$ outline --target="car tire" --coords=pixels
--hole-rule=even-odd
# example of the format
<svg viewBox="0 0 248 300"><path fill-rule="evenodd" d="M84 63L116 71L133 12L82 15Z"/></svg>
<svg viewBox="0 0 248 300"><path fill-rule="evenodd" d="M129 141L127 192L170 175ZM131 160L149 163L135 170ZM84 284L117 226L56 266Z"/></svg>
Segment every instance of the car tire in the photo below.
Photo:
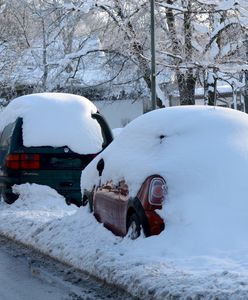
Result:
<svg viewBox="0 0 248 300"><path fill-rule="evenodd" d="M7 193L4 191L2 191L1 196L5 203L6 202L8 204L12 204L18 199L18 195L10 192L8 193Z"/></svg>
<svg viewBox="0 0 248 300"><path fill-rule="evenodd" d="M133 240L138 238L140 236L141 232L141 223L137 214L135 213L134 213L129 217L127 225L127 236L131 239Z"/></svg>
<svg viewBox="0 0 248 300"><path fill-rule="evenodd" d="M83 206L87 206L85 205L89 204L88 207L89 205L89 210L92 214L93 210L93 192L84 191L83 200L82 199Z"/></svg>
<svg viewBox="0 0 248 300"><path fill-rule="evenodd" d="M92 214L93 210L93 197L91 194L88 198L89 208L89 210Z"/></svg>

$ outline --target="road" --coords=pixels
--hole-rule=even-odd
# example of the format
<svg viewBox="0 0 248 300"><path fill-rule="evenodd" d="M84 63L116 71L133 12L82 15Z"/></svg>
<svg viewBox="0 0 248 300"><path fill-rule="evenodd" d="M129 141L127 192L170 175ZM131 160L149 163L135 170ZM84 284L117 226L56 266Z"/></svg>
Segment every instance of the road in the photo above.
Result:
<svg viewBox="0 0 248 300"><path fill-rule="evenodd" d="M115 299L122 300L134 300L131 296L115 287L109 286L81 272L41 254L22 245L16 243L0 235L0 299L3 300L58 300L107 300Z"/></svg>

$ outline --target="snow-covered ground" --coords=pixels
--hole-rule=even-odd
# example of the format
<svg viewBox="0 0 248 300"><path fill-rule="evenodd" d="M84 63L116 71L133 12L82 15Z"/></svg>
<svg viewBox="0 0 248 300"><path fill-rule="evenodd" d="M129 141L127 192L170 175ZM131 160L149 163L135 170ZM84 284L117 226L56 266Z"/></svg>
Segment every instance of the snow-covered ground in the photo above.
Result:
<svg viewBox="0 0 248 300"><path fill-rule="evenodd" d="M116 139L100 156L107 158L107 154L120 145L122 140L127 142L130 133L132 143L120 149L127 154L135 153L135 160L128 156L130 163L116 175L126 177L130 173L133 181L130 193L135 193L143 176L147 176L148 172L160 171L167 181L168 193L162 213L165 219L166 228L160 235L147 238L141 237L136 240L117 237L97 222L87 207L78 208L64 204L62 197L47 187L26 184L15 188L21 197L11 206L0 202L0 232L25 243L32 245L38 249L104 280L121 286L135 296L145 299L248 299L248 241L247 237L248 219L247 185L248 171L248 115L232 110L217 108L202 108L196 107L159 110L142 116L123 129ZM117 153L112 162L108 160L102 177L107 179L119 165ZM160 160L144 164L145 152ZM96 161L93 161L86 169L83 176L90 175ZM139 138L142 131L149 139ZM164 140L160 140L161 135L165 136ZM139 172L135 172L139 164Z"/></svg>
<svg viewBox="0 0 248 300"><path fill-rule="evenodd" d="M41 251L101 278L106 281L123 287L132 294L143 299L166 299L177 295L184 299L201 295L207 298L220 297L217 299L244 299L248 294L248 249L245 247L235 251L216 251L210 254L198 255L196 250L193 255L186 254L175 254L166 246L166 233L148 238L141 237L135 241L124 238L116 237L95 220L89 212L87 207L77 208L73 206L68 207L58 194L46 187L27 185L20 187L21 197L11 206L0 202L0 232L17 240L33 246ZM244 240L246 233L246 228L244 228Z"/></svg>

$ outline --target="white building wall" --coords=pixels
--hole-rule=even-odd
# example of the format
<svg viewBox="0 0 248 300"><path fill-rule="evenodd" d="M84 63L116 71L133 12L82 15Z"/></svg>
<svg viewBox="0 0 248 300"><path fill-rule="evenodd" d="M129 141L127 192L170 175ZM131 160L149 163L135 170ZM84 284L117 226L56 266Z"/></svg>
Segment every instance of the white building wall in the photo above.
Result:
<svg viewBox="0 0 248 300"><path fill-rule="evenodd" d="M128 123L137 117L143 114L143 102L141 101L137 101L133 102L132 100L117 100L113 101L93 101L95 105L96 105L98 109L108 122L108 123L112 129L117 128L123 127Z"/></svg>

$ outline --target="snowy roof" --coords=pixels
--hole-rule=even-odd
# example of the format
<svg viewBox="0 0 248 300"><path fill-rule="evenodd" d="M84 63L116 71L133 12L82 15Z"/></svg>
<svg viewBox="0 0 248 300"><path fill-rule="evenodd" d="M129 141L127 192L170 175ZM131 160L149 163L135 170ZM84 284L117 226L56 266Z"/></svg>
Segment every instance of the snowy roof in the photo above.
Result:
<svg viewBox="0 0 248 300"><path fill-rule="evenodd" d="M217 86L217 90L220 94L231 93L233 92L232 86L230 85L226 85L222 86ZM195 95L198 96L203 96L204 94L204 88L197 88L195 92Z"/></svg>
<svg viewBox="0 0 248 300"><path fill-rule="evenodd" d="M0 133L6 125L13 122L19 117L23 117L23 138L25 146L49 146L58 147L67 146L73 151L82 154L95 153L101 150L103 141L100 126L97 121L92 118L90 114L98 112L96 106L85 98L81 96L61 93L42 93L23 96L15 99L0 113Z"/></svg>
<svg viewBox="0 0 248 300"><path fill-rule="evenodd" d="M130 189L130 196L135 196L146 177L155 174L159 174L165 178L168 188L168 195L162 212L166 225L164 235L161 239L173 253L184 251L208 252L208 249L216 248L220 249L234 248L243 243L248 244L243 238L243 231L248 225L248 205L247 201L248 189L247 181L248 175L248 116L244 113L225 108L213 108L201 106L177 107L161 109L148 113L136 119L125 127L109 147L91 162L82 173L81 182L81 188L91 189L93 184L98 184L98 173L96 169L97 163L102 157L106 163L102 176L102 183L112 179L116 182L125 179Z"/></svg>

